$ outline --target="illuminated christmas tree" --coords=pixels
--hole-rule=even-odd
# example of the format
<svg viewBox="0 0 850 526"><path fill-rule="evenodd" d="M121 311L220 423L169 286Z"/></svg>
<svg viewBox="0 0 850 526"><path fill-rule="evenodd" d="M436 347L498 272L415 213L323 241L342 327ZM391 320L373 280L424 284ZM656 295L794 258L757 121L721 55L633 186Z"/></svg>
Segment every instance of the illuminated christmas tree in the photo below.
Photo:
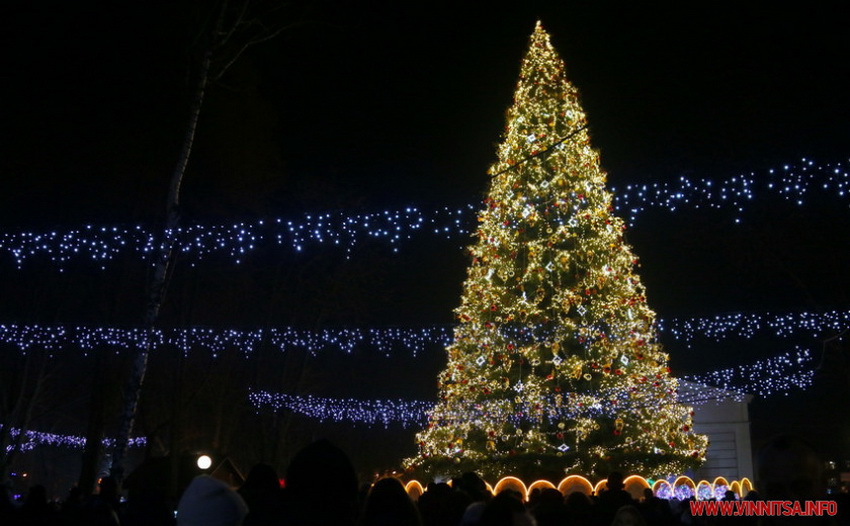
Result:
<svg viewBox="0 0 850 526"><path fill-rule="evenodd" d="M514 102L508 113L504 142L499 146L497 162L491 167L492 182L478 219L477 239L470 249L472 260L464 286L453 343L447 348L448 364L439 377L439 401L431 414L428 428L418 434L419 455L407 461L408 469L433 475L473 470L491 477L507 474L554 477L568 473L605 476L610 468L650 476L679 474L702 463L708 440L692 431L692 409L677 402L677 380L670 375L667 356L656 340L655 314L647 305L644 288L634 270L638 261L623 238L624 222L614 214L598 154L591 148L585 116L575 87L566 79L564 65L538 22L523 62Z"/></svg>

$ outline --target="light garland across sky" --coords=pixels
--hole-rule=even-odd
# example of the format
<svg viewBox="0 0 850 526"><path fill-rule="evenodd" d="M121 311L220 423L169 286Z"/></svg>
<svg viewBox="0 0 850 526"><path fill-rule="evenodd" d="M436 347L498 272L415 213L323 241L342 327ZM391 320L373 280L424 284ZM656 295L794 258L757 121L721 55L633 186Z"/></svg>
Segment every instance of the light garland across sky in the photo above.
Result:
<svg viewBox="0 0 850 526"><path fill-rule="evenodd" d="M258 390L254 390L249 393L249 401L259 411L267 407L274 412L285 410L324 422L346 422L370 425L381 424L386 428L392 423L398 423L405 427L420 424L426 420L428 412L434 403L423 401L389 400L360 400L341 398L330 398L307 395L302 396Z"/></svg>
<svg viewBox="0 0 850 526"><path fill-rule="evenodd" d="M261 248L283 247L298 252L321 246L339 246L348 256L359 245L371 240L386 242L397 252L401 243L419 232L460 240L474 231L476 215L481 205L471 205L424 210L414 207L370 213L348 213L344 211L305 215L299 219L269 218L223 225L190 225L179 229L175 236L179 253L192 265L213 257L226 258L237 264ZM613 188L615 209L633 226L639 215L651 209L674 211L686 209L728 209L734 212L737 223L749 203L758 197L775 195L800 205L805 204L807 196L816 189L844 199L850 195L850 175L844 163L818 163L804 158L798 164L717 180L703 178L692 180L683 176L676 181L624 186L619 191ZM10 256L13 263L20 268L30 260L47 259L62 268L72 260L90 261L102 267L117 258L129 254L144 260L154 255L161 232L150 226L88 225L80 228L6 232L0 233L0 253Z"/></svg>
<svg viewBox="0 0 850 526"><path fill-rule="evenodd" d="M19 449L19 451L29 451L39 446L48 446L81 449L85 447L87 440L84 436L68 435L30 430L25 430ZM128 443L129 447L144 447L146 444L146 437L131 437ZM114 439L108 438L104 438L102 442L106 448L112 447ZM14 440L22 431L17 428L11 428L11 435ZM14 446L11 445L6 448L8 453Z"/></svg>
<svg viewBox="0 0 850 526"><path fill-rule="evenodd" d="M806 350L799 348L772 358L746 365L683 378L679 388L679 401L694 406L727 400L741 401L747 393L765 397L777 394L787 394L793 390L808 388L813 377L811 354ZM418 426L426 422L428 412L434 405L432 401L410 400L359 400L351 398L333 398L305 395L297 395L259 390L250 390L248 399L258 412L268 411L277 412L288 411L324 422L340 422L367 426L380 425L387 427L394 425L405 427ZM86 437L26 430L19 451L29 451L39 446L48 446L81 449L85 447ZM628 400L621 399L624 393L608 394L617 397L615 404L587 406L568 405L549 417L580 415L590 417L613 414L629 404ZM145 447L146 437L135 437L130 440L130 447ZM102 443L108 447L112 445L112 439L105 438ZM11 436L16 437L21 431L13 427Z"/></svg>
<svg viewBox="0 0 850 526"><path fill-rule="evenodd" d="M740 222L740 215L752 200L767 194L776 194L800 206L804 205L809 193L818 190L831 193L842 199L850 195L850 174L843 163L818 163L805 157L797 164L787 164L764 171L740 175L718 181L706 178L693 179L683 176L673 183L666 182L625 186L619 189L610 187L615 196L615 208L633 225L640 214L650 209L661 209L673 212L682 209L732 209L735 213L735 223Z"/></svg>
<svg viewBox="0 0 850 526"><path fill-rule="evenodd" d="M818 338L843 331L850 327L850 311L838 310L831 310L822 312L760 313L734 313L705 317L658 319L657 326L660 333L679 341L687 342L689 347L696 340L703 339L717 342L733 338L750 339L760 335L778 337L804 336Z"/></svg>
<svg viewBox="0 0 850 526"><path fill-rule="evenodd" d="M309 247L323 245L341 247L348 256L360 244L370 240L386 241L396 252L401 241L420 231L450 238L469 233L469 225L474 217L474 207L468 206L454 209L446 207L425 212L411 206L402 210L354 214L339 212L320 214L307 214L299 220L267 219L223 225L206 225L196 224L180 228L173 236L177 241L177 252L193 265L213 257L223 257L238 264L261 247L286 247L298 253ZM92 261L103 268L116 258L128 254L147 260L155 251L160 232L147 226L101 226L87 225L81 228L30 232L0 232L0 253L9 253L18 269L30 260L46 258L62 267L74 260Z"/></svg>
<svg viewBox="0 0 850 526"><path fill-rule="evenodd" d="M16 346L23 352L33 349L44 349L50 354L65 352L71 347L81 349L85 354L101 347L113 348L115 352L143 347L150 338L153 350L175 347L186 354L193 350L203 350L214 356L234 348L248 357L263 345L282 351L302 349L314 354L327 351L353 352L359 345L366 345L387 356L402 348L416 356L430 346L446 347L453 339L453 327L448 325L417 328L390 327L325 329L318 331L290 328L278 328L250 330L199 328L161 328L149 333L139 328L97 327L64 325L54 326L44 325L0 324L0 342ZM826 312L768 313L742 313L705 317L657 319L659 334L685 343L689 346L700 339L716 342L733 338L749 339L759 335L783 338L798 336L818 338L843 331L850 326L850 311L835 310Z"/></svg>
<svg viewBox="0 0 850 526"><path fill-rule="evenodd" d="M766 397L808 388L813 380L812 359L808 350L798 348L772 358L741 366L683 378L679 388L678 402L694 406L729 400L742 401L747 394ZM396 424L406 427L421 425L427 421L427 415L435 403L418 400L361 400L350 398L333 398L308 395L298 395L260 390L251 390L249 400L258 412L267 411L278 412L287 411L324 422L341 422L370 425L380 424L385 427ZM596 418L615 415L632 404L627 392L612 392L600 394L599 398L610 402L584 405L566 401L563 405L546 404L546 417L554 419ZM471 414L486 413L494 408L482 407L465 408L456 418L470 418ZM519 421L524 415L514 415Z"/></svg>
<svg viewBox="0 0 850 526"><path fill-rule="evenodd" d="M152 350L176 347L186 355L193 350L203 350L215 357L227 350L235 349L247 356L252 355L260 346L265 345L283 352L297 348L316 354L323 351L342 351L350 354L359 344L366 344L389 356L394 348L400 347L409 350L415 356L433 342L442 346L451 339L452 328L448 326L424 328L326 329L317 331L289 328L280 328L249 330L196 328L175 328L155 329L149 333L139 328L126 328L0 324L0 343L14 345L24 352L34 349L44 349L52 356L59 352L65 352L70 347L78 348L85 354L104 347L113 349L116 353L123 350L141 348L150 340Z"/></svg>
<svg viewBox="0 0 850 526"><path fill-rule="evenodd" d="M798 347L794 350L768 359L745 365L723 369L701 374L683 377L684 380L697 384L710 386L722 389L757 394L761 396L770 396L776 394L787 394L796 389L804 389L809 387L813 381L814 373L811 354L808 350Z"/></svg>

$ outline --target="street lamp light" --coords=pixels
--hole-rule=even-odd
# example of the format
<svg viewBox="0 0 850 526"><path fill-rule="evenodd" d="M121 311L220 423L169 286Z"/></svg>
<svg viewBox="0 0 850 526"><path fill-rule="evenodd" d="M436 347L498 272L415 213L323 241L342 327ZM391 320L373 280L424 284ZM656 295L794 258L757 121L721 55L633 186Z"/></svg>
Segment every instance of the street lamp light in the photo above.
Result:
<svg viewBox="0 0 850 526"><path fill-rule="evenodd" d="M198 468L202 470L206 470L210 468L212 464L212 460L210 456L204 454L197 457L197 464Z"/></svg>

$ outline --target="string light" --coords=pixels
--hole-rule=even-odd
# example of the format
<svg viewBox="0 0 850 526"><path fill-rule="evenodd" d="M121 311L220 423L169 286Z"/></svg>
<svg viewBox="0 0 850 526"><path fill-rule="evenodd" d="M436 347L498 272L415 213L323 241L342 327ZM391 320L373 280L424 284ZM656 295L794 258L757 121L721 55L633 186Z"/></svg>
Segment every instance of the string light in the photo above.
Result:
<svg viewBox="0 0 850 526"><path fill-rule="evenodd" d="M768 359L737 367L691 376L684 376L679 384L678 402L696 406L730 400L742 402L748 394L764 398L779 394L787 395L794 390L809 388L813 379L812 358L808 350L797 348L793 350ZM359 400L351 398L331 398L306 395L302 396L263 390L250 390L249 400L258 412L268 410L275 412L288 411L322 421L370 425L381 424L387 427L392 423L407 427L425 424L434 402L425 401L385 400ZM583 404L578 397L567 395L569 403L557 404L553 400L546 404L544 417L557 421L563 419L610 417L628 408L635 409L643 408L630 399L628 393L618 389L610 389L587 398L591 403ZM482 401L456 411L448 420L475 419L494 411L493 402ZM527 407L512 415L517 424L524 422L534 411Z"/></svg>
<svg viewBox="0 0 850 526"><path fill-rule="evenodd" d="M427 411L431 409L433 403L422 401L388 400L361 400L338 398L326 398L308 395L302 396L257 390L249 392L249 400L257 410L267 407L276 412L286 410L322 421L346 422L371 425L382 424L387 427L392 423L399 423L404 427L421 424L426 418Z"/></svg>
<svg viewBox="0 0 850 526"><path fill-rule="evenodd" d="M707 403L728 400L743 401L745 393L765 397L778 394L788 394L791 390L808 388L813 378L812 359L808 350L798 348L776 357L746 365L682 378L687 381L679 383L679 402L697 406ZM258 412L268 410L276 412L289 411L324 422L344 422L369 425L382 424L385 428L395 423L405 427L422 425L426 419L435 402L395 400L359 400L351 398L330 398L307 395L303 396L260 390L250 390L248 399ZM574 405L558 408L554 403L549 406L549 418L566 418L610 416L631 402L620 392L610 391L596 397L610 402L603 404L582 406ZM26 430L19 451L28 451L40 446L49 446L82 449L86 443L86 437ZM146 437L135 437L130 440L130 447L145 447ZM103 441L104 446L111 447L113 440L106 437ZM14 440L21 431L12 427L11 435ZM475 411L486 414L488 408L481 406ZM468 418L467 410L455 418ZM7 451L11 451L12 446L7 446Z"/></svg>
<svg viewBox="0 0 850 526"><path fill-rule="evenodd" d="M30 430L24 430L20 445L18 451L29 451L39 446L65 447L66 448L82 449L86 446L87 438L75 435L67 435ZM131 437L128 443L129 447L144 447L146 444L146 437ZM14 442L21 433L20 428L10 428L10 434ZM114 439L108 438L104 438L101 443L106 447L112 447ZM9 452L14 449L14 445L8 445L5 451Z"/></svg>
<svg viewBox="0 0 850 526"><path fill-rule="evenodd" d="M72 346L82 350L84 355L101 347L112 348L116 353L122 350L141 348L150 342L152 350L177 347L185 356L191 351L201 349L216 357L225 350L236 349L247 357L253 354L259 346L265 345L283 352L293 349L303 349L313 354L334 350L350 353L360 344L368 345L389 356L394 349L405 348L415 356L433 343L443 344L450 340L452 328L441 326L422 328L325 329L318 331L289 328L280 328L249 330L198 328L158 328L149 332L139 328L0 324L0 343L16 346L25 353L32 349L43 349L51 356Z"/></svg>
<svg viewBox="0 0 850 526"><path fill-rule="evenodd" d="M768 396L781 393L787 394L794 389L805 389L811 385L814 375L814 370L809 367L813 361L808 350L797 348L793 351L744 366L732 367L698 375L683 377L693 383L713 386L726 390L732 390L749 393L757 393L761 396Z"/></svg>
<svg viewBox="0 0 850 526"><path fill-rule="evenodd" d="M338 212L319 214L305 214L300 220L260 219L253 222L241 222L230 225L206 225L196 224L178 228L174 236L179 254L193 265L213 257L224 257L238 264L261 247L286 247L298 253L311 246L331 245L342 248L347 257L357 245L368 240L387 241L396 253L400 243L419 231L427 231L438 236L453 238L468 231L468 224L474 216L473 206L468 205L460 208L444 207L425 212L413 207L400 210L353 214ZM155 251L161 233L153 228L140 225L130 226L99 226L87 225L81 229L0 233L0 252L8 252L19 269L31 259L46 258L63 268L69 262L77 259L92 261L104 268L107 263L126 253L147 260Z"/></svg>
<svg viewBox="0 0 850 526"><path fill-rule="evenodd" d="M661 333L680 341L687 342L689 348L694 340L701 339L719 341L731 338L741 338L750 339L760 334L764 334L780 337L789 337L803 334L816 338L833 333L843 332L850 324L850 311L833 310L825 312L802 312L778 314L772 313L737 313L705 317L662 319L658 320L658 328Z"/></svg>
<svg viewBox="0 0 850 526"><path fill-rule="evenodd" d="M622 190L610 189L616 194L615 207L627 216L629 224L634 224L639 214L653 208L674 212L681 209L730 209L736 214L735 222L740 223L741 215L750 202L762 195L775 194L800 206L804 205L809 194L816 189L843 198L850 196L850 175L842 162L830 163L817 163L812 159L802 158L799 164L786 164L779 168L739 175L718 181L706 178L693 179L683 176L674 182L661 182L637 185L626 185Z"/></svg>
<svg viewBox="0 0 850 526"><path fill-rule="evenodd" d="M100 347L111 347L117 351L143 347L149 339L153 349L177 348L187 356L190 351L201 349L215 356L227 350L236 349L247 357L263 345L280 350L302 349L314 354L333 351L351 353L359 346L367 346L387 356L403 348L416 357L431 346L445 347L452 342L454 326L447 325L418 328L391 327L326 329L315 331L288 327L250 330L201 328L159 328L149 332L136 328L0 324L0 342L18 347L23 353L35 348L47 350L50 355L76 346L86 354ZM735 338L751 339L761 334L782 338L805 336L816 338L842 331L850 325L850 311L834 310L825 312L759 313L740 313L703 317L657 319L657 329L661 335L686 343L688 348L697 340L720 341ZM515 341L529 343L544 341L551 336L542 328L502 326L499 331Z"/></svg>
<svg viewBox="0 0 850 526"><path fill-rule="evenodd" d="M283 247L298 252L321 246L340 247L348 257L356 246L367 241L387 242L396 253L402 242L421 232L450 239L463 239L474 231L479 204L461 206L422 210L416 207L367 213L348 213L343 211L306 214L299 219L268 218L228 225L209 225L195 224L179 228L175 236L178 251L192 266L213 257L224 257L237 264L262 247ZM802 206L816 189L842 199L850 196L850 175L844 163L820 163L804 158L798 164L716 180L702 178L693 180L684 176L675 181L624 186L620 191L612 188L614 209L634 227L640 214L652 209L674 212L686 209L720 209L733 211L738 223L747 206L758 197L775 196ZM81 228L0 233L0 253L7 253L18 268L35 259L47 259L62 268L73 260L91 261L102 267L126 253L147 261L155 251L162 232L153 227L140 225L87 225Z"/></svg>

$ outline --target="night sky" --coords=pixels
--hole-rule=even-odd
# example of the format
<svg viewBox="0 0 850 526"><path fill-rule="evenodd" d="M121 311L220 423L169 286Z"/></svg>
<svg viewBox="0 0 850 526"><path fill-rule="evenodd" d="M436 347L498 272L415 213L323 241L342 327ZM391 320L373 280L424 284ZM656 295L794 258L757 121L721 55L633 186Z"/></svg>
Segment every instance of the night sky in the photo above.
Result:
<svg viewBox="0 0 850 526"><path fill-rule="evenodd" d="M364 211L477 203L483 196L528 37L538 17L550 33L587 110L593 145L599 149L612 186L671 181L682 175L720 179L800 161L839 162L850 154L850 48L843 11L819 5L759 8L713 2L662 9L635 2L628 7L605 7L596 2L527 2L507 10L472 2L319 2L274 13L267 24L296 23L279 37L249 50L207 94L184 187L183 221L214 223L335 210ZM198 51L191 46L203 8L182 2L150 3L34 2L3 18L2 140L0 144L0 227L5 231L162 221L167 184L186 124L191 77L187 71ZM711 315L730 312L818 310L847 307L850 216L846 199L812 192L802 208L777 198L755 202L736 225L728 212L697 210L647 212L627 236L639 257L650 304L663 317ZM214 261L207 270L183 270L163 315L168 324L250 327L293 324L305 326L422 326L451 323L465 270L464 239L438 240L426 236L408 241L397 255L379 245L365 247L347 263L330 251L314 258L269 252L240 268ZM144 272L131 265L105 271L82 264L57 277L48 264L17 271L9 261L0 261L4 282L0 310L8 321L137 325L141 320ZM674 365L688 371L706 370L788 351L787 341L714 343L698 350L668 347ZM439 349L420 375L405 371L414 381L409 398L428 396L441 358ZM289 277L273 283L301 290L279 297L264 293L280 268ZM386 396L405 385L396 378L369 394ZM396 377L400 367L383 361L373 367ZM46 280L56 286L34 293L34 283Z"/></svg>

